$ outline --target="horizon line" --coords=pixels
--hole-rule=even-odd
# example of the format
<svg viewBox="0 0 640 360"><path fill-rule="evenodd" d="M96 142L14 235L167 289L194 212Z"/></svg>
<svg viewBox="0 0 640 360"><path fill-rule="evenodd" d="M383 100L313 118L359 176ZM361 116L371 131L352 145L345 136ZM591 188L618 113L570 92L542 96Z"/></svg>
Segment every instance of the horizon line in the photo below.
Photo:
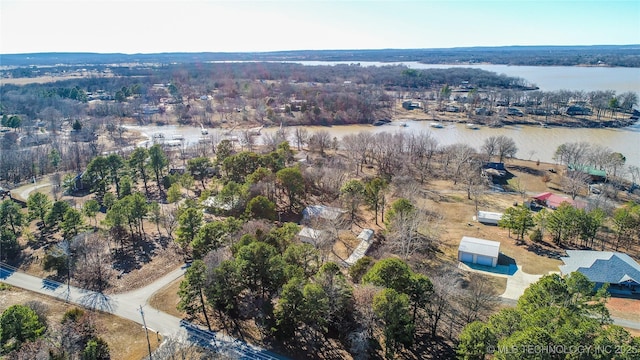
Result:
<svg viewBox="0 0 640 360"><path fill-rule="evenodd" d="M107 55L146 55L169 54L262 54L292 52L324 52L347 51L395 51L399 50L403 51L446 50L475 49L523 48L550 48L577 48L600 47L632 47L636 46L640 49L640 43L638 44L602 44L580 45L494 45L464 46L448 47L426 48L392 48L342 49L293 49L283 50L233 51L167 51L145 52L130 53L124 52L107 52L85 51L52 51L30 52L6 53L0 53L0 56L31 55L42 54L84 54Z"/></svg>

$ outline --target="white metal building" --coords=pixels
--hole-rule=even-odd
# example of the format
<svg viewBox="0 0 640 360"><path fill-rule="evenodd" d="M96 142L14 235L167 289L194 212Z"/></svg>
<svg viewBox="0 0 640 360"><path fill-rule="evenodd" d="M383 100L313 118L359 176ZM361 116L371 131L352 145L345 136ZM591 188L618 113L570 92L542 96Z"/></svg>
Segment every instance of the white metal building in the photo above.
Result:
<svg viewBox="0 0 640 360"><path fill-rule="evenodd" d="M373 238L374 232L372 229L363 229L361 233L358 236L358 240L362 240L350 256L344 261L350 266L356 263L360 258L364 257L369 248L373 242Z"/></svg>
<svg viewBox="0 0 640 360"><path fill-rule="evenodd" d="M484 224L488 224L497 225L498 223L501 219L503 215L502 213L492 212L482 211L478 211L477 217L477 221Z"/></svg>
<svg viewBox="0 0 640 360"><path fill-rule="evenodd" d="M497 265L499 254L500 242L499 242L464 236L461 240L458 251L458 260L462 262L494 267Z"/></svg>
<svg viewBox="0 0 640 360"><path fill-rule="evenodd" d="M298 236L301 242L308 243L316 247L320 241L328 235L326 231L318 230L308 227L303 227L298 234Z"/></svg>

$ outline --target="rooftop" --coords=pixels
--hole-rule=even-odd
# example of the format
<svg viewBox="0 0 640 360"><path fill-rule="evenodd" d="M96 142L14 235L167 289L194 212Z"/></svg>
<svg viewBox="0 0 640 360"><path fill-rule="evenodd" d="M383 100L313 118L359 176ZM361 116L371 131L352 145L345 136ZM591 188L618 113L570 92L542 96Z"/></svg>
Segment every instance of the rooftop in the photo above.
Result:
<svg viewBox="0 0 640 360"><path fill-rule="evenodd" d="M623 253L606 251L574 250L566 250L568 256L560 258L566 264L559 267L562 274L568 274L575 271L578 271L586 276L590 281L598 283L607 283L618 284L631 282L636 284L640 284L640 265L628 255Z"/></svg>
<svg viewBox="0 0 640 360"><path fill-rule="evenodd" d="M458 250L464 252L493 257L498 257L499 254L500 242L493 241L471 237L464 236L461 240Z"/></svg>

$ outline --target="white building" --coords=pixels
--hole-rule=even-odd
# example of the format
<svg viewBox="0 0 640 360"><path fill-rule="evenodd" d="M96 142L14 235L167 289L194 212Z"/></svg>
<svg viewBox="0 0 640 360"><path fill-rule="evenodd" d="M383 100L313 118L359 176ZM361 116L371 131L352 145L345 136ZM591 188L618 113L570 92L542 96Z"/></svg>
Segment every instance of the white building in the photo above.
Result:
<svg viewBox="0 0 640 360"><path fill-rule="evenodd" d="M458 251L458 260L462 262L494 267L497 265L499 254L500 242L491 241L482 239L464 236L461 240Z"/></svg>
<svg viewBox="0 0 640 360"><path fill-rule="evenodd" d="M358 260L366 255L366 253L373 242L374 231L370 229L363 229L361 233L358 235L358 239L361 240L357 247L355 249L345 261L349 266L355 264Z"/></svg>
<svg viewBox="0 0 640 360"><path fill-rule="evenodd" d="M478 211L477 217L477 221L484 224L488 224L497 225L498 223L501 219L503 215L503 213L492 212L482 211Z"/></svg>

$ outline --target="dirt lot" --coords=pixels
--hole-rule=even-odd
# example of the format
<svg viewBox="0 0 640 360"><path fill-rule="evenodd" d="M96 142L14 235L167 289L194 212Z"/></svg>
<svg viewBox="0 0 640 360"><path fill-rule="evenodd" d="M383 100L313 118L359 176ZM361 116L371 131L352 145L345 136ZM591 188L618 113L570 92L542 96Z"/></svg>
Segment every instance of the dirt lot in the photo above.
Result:
<svg viewBox="0 0 640 360"><path fill-rule="evenodd" d="M528 240L523 244L517 244L514 238L510 238L507 231L496 226L486 225L473 221L475 213L475 202L468 199L465 191L461 188L452 188L452 182L447 180L435 180L426 185L426 197L423 203L427 209L436 209L443 215L442 249L447 256L452 259L457 259L457 247L462 236L470 236L501 242L500 252L514 260L516 264L522 266L524 271L531 274L544 274L554 271L559 271L558 266L563 263L556 258L564 252L551 244L545 244L534 246ZM505 165L509 171L519 183L521 188L530 193L537 193L549 190L548 186L553 186L555 181L558 181L557 174L551 173L551 181L546 184L541 181L538 169L545 169L557 167L555 165L542 163L538 165L534 162L519 160L511 160ZM491 192L486 192L481 196L478 210L501 212L516 203L520 204L524 201L521 195Z"/></svg>
<svg viewBox="0 0 640 360"><path fill-rule="evenodd" d="M640 322L640 299L633 299L625 298L611 297L608 302L607 305L612 317L616 317L633 321ZM640 330L636 330L638 331L638 335L640 335Z"/></svg>
<svg viewBox="0 0 640 360"><path fill-rule="evenodd" d="M95 312L96 320L100 335L109 345L112 360L132 360L144 358L148 353L145 331L139 324L108 314ZM47 305L49 309L48 322L52 323L61 321L63 314L74 306L50 297L34 293L14 287L4 290L0 290L0 312L12 305L19 304L23 304L28 301L34 300L39 301ZM149 337L153 351L158 345L161 340L156 333L150 332Z"/></svg>

